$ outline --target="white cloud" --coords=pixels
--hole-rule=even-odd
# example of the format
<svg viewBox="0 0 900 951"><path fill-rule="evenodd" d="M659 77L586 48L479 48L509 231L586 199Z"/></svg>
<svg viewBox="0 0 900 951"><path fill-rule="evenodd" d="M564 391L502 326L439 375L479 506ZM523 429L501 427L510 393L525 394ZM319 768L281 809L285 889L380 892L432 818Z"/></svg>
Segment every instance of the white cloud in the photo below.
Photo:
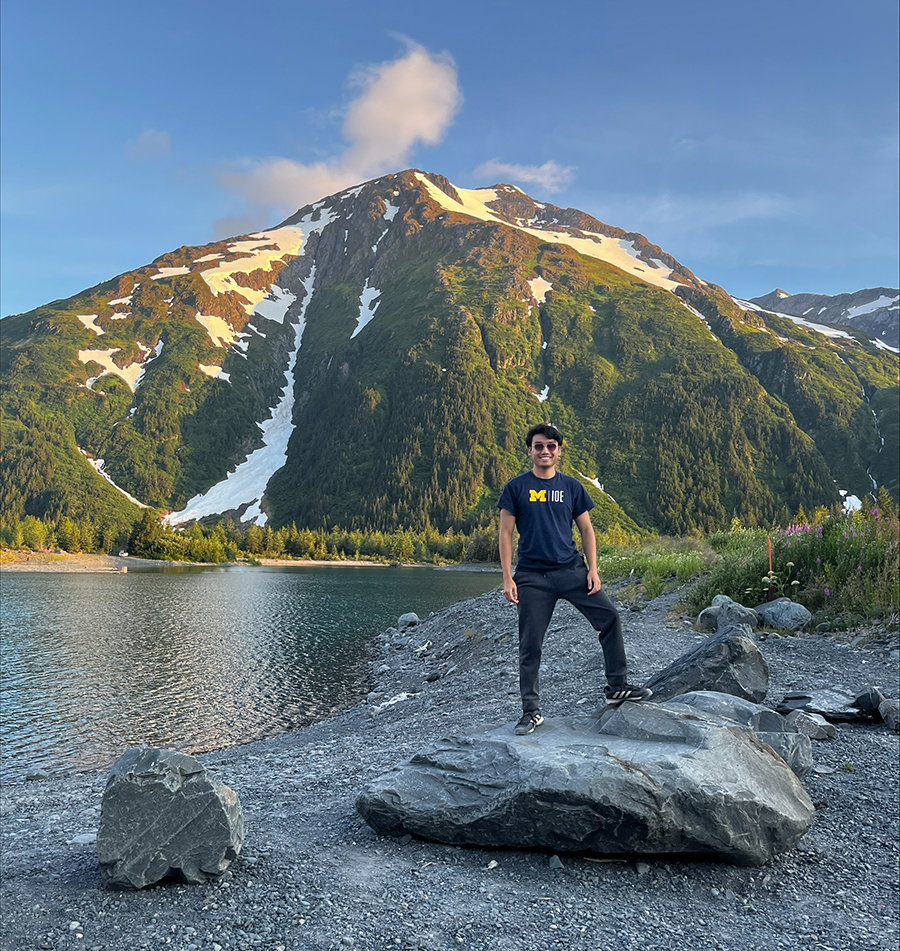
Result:
<svg viewBox="0 0 900 951"><path fill-rule="evenodd" d="M171 150L171 138L165 131L151 128L143 131L135 138L126 143L125 149L129 157L136 160L151 160L169 157Z"/></svg>
<svg viewBox="0 0 900 951"><path fill-rule="evenodd" d="M549 192L556 192L573 182L575 167L561 165L552 160L539 165L526 165L502 162L493 158L479 166L474 173L480 178L492 179L492 183L501 182L520 182L539 185Z"/></svg>
<svg viewBox="0 0 900 951"><path fill-rule="evenodd" d="M365 180L407 167L409 154L418 144L435 145L443 138L462 101L454 63L447 54L434 55L419 45L408 43L407 53L396 60L372 66L352 78L361 89L346 111L343 127L347 148L340 154L323 161L304 163L281 157L244 161L234 168L220 171L217 176L224 186L242 195L254 206L264 206L281 212L288 211Z"/></svg>

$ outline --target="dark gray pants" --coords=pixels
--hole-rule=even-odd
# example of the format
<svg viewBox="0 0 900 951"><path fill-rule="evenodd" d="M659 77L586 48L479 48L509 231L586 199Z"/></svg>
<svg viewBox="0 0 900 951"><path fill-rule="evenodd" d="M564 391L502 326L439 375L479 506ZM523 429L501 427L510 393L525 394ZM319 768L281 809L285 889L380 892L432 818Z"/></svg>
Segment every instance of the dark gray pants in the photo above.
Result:
<svg viewBox="0 0 900 951"><path fill-rule="evenodd" d="M613 603L603 590L589 595L587 591L587 567L579 560L572 565L543 572L517 568L514 577L518 591L519 651L519 675L523 712L539 710L539 672L543 641L557 601L561 599L568 601L581 612L598 634L604 657L607 681L613 688L626 683L626 659L620 619Z"/></svg>

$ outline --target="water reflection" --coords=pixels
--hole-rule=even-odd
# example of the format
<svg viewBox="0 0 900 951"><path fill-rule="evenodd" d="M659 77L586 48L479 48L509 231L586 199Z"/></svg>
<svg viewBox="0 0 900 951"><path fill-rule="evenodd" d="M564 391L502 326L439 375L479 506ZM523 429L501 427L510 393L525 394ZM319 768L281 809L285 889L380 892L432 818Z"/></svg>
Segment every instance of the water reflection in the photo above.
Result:
<svg viewBox="0 0 900 951"><path fill-rule="evenodd" d="M105 767L126 748L143 743L197 752L270 735L318 719L352 700L361 682L371 636L395 621L398 614L411 609L421 614L498 586L495 573L385 568L233 568L98 575L9 573L3 575L0 728L3 771L6 777L35 764L51 770Z"/></svg>

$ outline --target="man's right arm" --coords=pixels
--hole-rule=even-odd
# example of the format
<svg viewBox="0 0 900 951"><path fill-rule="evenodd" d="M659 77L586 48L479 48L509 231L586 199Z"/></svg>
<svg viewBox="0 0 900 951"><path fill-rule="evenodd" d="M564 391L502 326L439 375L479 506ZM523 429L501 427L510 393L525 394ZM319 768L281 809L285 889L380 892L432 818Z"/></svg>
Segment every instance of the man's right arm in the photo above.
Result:
<svg viewBox="0 0 900 951"><path fill-rule="evenodd" d="M503 577L504 596L510 603L518 604L517 588L512 573L513 537L516 524L516 516L505 509L500 508L500 517L499 551Z"/></svg>

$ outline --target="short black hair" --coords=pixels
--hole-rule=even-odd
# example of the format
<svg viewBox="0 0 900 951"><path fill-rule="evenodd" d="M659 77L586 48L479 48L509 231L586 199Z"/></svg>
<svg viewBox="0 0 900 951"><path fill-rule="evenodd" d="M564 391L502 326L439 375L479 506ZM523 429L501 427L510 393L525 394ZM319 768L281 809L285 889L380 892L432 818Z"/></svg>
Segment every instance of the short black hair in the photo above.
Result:
<svg viewBox="0 0 900 951"><path fill-rule="evenodd" d="M528 431L525 437L526 448L530 449L532 445L533 437L539 434L543 435L548 438L556 440L560 448L563 444L563 437L559 430L548 422L531 427Z"/></svg>

